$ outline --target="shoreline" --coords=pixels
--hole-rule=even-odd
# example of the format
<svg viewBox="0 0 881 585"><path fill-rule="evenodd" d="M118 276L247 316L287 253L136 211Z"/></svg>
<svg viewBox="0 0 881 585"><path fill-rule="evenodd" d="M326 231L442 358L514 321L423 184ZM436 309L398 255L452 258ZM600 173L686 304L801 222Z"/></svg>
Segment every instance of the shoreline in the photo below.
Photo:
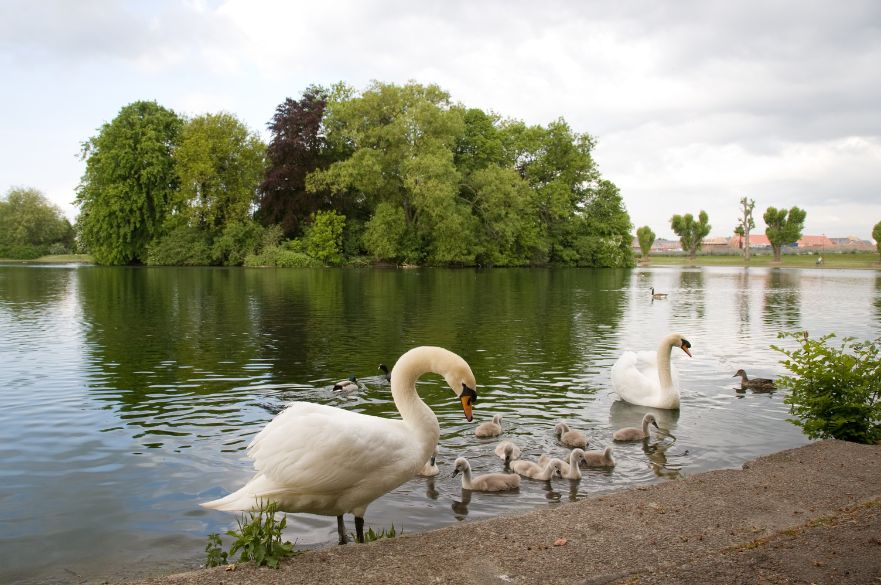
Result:
<svg viewBox="0 0 881 585"><path fill-rule="evenodd" d="M286 561L276 570L239 564L234 570L222 567L121 582L142 585L275 584L350 584L354 575L369 583L522 583L698 583L807 582L866 583L881 575L881 446L827 440L768 455L743 464L742 468L709 471L678 480L638 487L526 513L464 523L431 531L360 545L336 546L312 550Z"/></svg>

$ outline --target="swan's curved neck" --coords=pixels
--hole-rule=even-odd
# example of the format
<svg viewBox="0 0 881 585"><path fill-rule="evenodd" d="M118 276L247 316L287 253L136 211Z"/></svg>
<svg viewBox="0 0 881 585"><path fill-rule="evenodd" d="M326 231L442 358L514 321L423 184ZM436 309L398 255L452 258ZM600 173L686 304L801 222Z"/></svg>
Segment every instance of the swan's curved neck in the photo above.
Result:
<svg viewBox="0 0 881 585"><path fill-rule="evenodd" d="M435 348L424 347L408 351L397 362L392 370L391 389L392 397L403 421L416 432L423 436L426 441L430 443L433 451L439 437L439 426L436 415L432 411L419 396L416 390L416 382L423 374L431 372L443 375L446 369L441 358Z"/></svg>
<svg viewBox="0 0 881 585"><path fill-rule="evenodd" d="M662 390L672 389L673 385L670 362L672 348L675 344L675 340L673 336L667 336L661 342L657 351L657 366L660 385Z"/></svg>
<svg viewBox="0 0 881 585"><path fill-rule="evenodd" d="M462 486L466 489L472 489L472 473L470 467L469 467L464 470L462 478Z"/></svg>

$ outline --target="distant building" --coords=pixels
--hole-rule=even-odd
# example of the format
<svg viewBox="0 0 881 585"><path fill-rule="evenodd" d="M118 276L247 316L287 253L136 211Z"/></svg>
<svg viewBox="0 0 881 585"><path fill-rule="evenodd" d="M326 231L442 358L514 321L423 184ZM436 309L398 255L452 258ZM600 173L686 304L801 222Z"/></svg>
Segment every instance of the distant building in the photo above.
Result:
<svg viewBox="0 0 881 585"><path fill-rule="evenodd" d="M750 233L750 249L769 249L772 247L770 242L765 234L757 233ZM736 234L729 240L731 248L740 249L744 248L744 242L745 238Z"/></svg>
<svg viewBox="0 0 881 585"><path fill-rule="evenodd" d="M800 249L805 249L820 250L825 249L830 250L836 246L829 238L824 235L818 236L806 235L797 241L796 246Z"/></svg>

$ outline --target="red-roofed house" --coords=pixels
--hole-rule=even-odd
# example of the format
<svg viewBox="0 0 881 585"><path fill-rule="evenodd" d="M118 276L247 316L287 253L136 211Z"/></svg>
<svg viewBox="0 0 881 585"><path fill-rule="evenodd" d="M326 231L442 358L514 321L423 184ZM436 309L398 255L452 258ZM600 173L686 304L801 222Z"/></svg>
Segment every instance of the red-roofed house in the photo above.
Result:
<svg viewBox="0 0 881 585"><path fill-rule="evenodd" d="M836 245L829 238L824 235L818 236L812 236L803 236L796 244L798 248L824 248L829 249L834 247Z"/></svg>
<svg viewBox="0 0 881 585"><path fill-rule="evenodd" d="M766 235L757 233L750 233L750 248L771 248L771 244ZM738 249L743 249L743 237L736 235L731 238L731 247Z"/></svg>

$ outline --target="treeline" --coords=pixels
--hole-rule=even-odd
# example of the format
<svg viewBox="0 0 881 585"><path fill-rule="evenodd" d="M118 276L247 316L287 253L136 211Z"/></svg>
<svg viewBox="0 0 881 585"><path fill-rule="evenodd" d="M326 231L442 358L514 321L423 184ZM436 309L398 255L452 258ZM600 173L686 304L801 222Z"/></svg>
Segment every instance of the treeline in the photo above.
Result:
<svg viewBox="0 0 881 585"><path fill-rule="evenodd" d="M602 178L593 158L594 137L573 131L563 119L535 127L453 102L448 94L435 85L374 83L360 93L342 84L329 88L309 87L298 101L289 98L279 105L269 123L270 139L268 146L231 113L208 114L188 119L154 102L140 101L126 106L83 145L82 157L87 166L75 196L80 213L75 226L78 244L101 264L305 266L379 262L463 266L522 266L556 264L587 266L632 266L630 219L616 185Z"/></svg>

